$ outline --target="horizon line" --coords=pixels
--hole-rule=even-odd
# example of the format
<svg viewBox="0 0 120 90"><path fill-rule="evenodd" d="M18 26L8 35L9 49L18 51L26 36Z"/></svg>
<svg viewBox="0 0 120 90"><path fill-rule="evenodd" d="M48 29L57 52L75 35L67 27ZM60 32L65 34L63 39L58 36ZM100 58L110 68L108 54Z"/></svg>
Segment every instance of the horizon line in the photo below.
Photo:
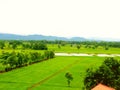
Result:
<svg viewBox="0 0 120 90"><path fill-rule="evenodd" d="M69 39L69 38L79 37L79 38L85 38L85 39L95 39L96 40L96 39L120 39L120 38L113 38L113 37L95 37L95 36L91 36L91 37L85 37L85 36L70 36L70 37L67 36L58 36L58 35L45 35L45 34L37 34L37 33L34 33L34 34L3 33L3 32L0 32L0 34L12 34L12 35L30 36L30 35L53 36L53 37L63 37L63 38L68 38ZM97 38L95 39L95 38Z"/></svg>

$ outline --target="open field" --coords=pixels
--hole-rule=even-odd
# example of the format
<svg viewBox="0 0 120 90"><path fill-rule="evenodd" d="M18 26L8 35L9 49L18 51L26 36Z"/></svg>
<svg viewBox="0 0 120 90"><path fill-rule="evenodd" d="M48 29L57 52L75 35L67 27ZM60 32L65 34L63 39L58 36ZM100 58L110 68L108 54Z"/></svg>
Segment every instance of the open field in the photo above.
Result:
<svg viewBox="0 0 120 90"><path fill-rule="evenodd" d="M71 44L67 44L64 46L60 45L62 46L58 47L58 44L47 44L48 50L51 50L56 52L60 52L63 53L61 52L68 53L79 53L94 54L120 54L120 48L111 47L110 46L108 50L105 50L105 47L101 46L99 46L96 48L92 48L93 47L91 44L91 48L85 48L87 47L85 45L81 45L79 50L76 45L75 43L75 45L73 44L71 48ZM18 52L24 51L27 52L37 52L35 51L40 52L41 52L42 54L43 50L38 50L40 49L34 50L30 48L28 49L15 48L17 49L8 48L6 49L0 49L0 54L2 51L9 52L15 51Z"/></svg>
<svg viewBox="0 0 120 90"><path fill-rule="evenodd" d="M0 89L3 90L25 90L29 88L30 88L29 90L33 89L34 90L68 90L81 90L83 86L83 80L85 73L85 72L87 68L92 66L96 67L100 65L104 59L104 57L56 57L56 58L46 61L39 63L34 64L27 67L20 68L12 71L0 74ZM67 87L66 78L64 76L67 71L71 72L73 75L74 79L71 85L71 87ZM40 81L44 80L44 79L46 80L41 83ZM78 63L75 63L76 62ZM47 78L49 79L46 79Z"/></svg>
<svg viewBox="0 0 120 90"><path fill-rule="evenodd" d="M48 48L50 50L55 50L53 51L58 52L71 53L81 53L94 54L120 54L120 48L115 48L111 47L107 50L106 51L103 47L99 47L95 49L91 48L85 48L85 46L81 46L80 50L79 48L78 50L76 46L72 46L72 47L68 44L64 46L60 46L62 47L60 48L59 49L57 44L52 44L50 45L49 43Z"/></svg>

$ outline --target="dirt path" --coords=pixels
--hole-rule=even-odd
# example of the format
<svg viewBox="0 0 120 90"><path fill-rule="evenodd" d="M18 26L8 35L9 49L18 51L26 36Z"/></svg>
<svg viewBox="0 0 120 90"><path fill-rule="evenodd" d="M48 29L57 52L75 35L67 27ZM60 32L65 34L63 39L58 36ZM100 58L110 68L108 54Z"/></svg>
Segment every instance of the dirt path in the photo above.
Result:
<svg viewBox="0 0 120 90"><path fill-rule="evenodd" d="M43 84L45 82L51 78L55 76L65 70L69 68L78 62L80 60L77 60L73 63L68 65L62 69L58 71L47 77L39 82L34 84L30 87L27 88L27 90L31 90L39 85Z"/></svg>
<svg viewBox="0 0 120 90"><path fill-rule="evenodd" d="M120 58L120 54L93 54L95 53L91 54L89 54L85 53L87 54L83 53L55 53L56 56L92 56L105 57L114 57L119 56Z"/></svg>

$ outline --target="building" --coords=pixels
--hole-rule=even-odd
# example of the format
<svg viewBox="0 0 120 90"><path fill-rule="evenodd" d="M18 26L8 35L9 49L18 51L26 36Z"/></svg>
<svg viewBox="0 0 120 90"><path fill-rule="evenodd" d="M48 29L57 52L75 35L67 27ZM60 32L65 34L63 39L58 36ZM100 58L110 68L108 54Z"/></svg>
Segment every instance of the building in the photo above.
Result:
<svg viewBox="0 0 120 90"><path fill-rule="evenodd" d="M92 90L115 90L115 89L102 84L98 84L98 85L91 89Z"/></svg>

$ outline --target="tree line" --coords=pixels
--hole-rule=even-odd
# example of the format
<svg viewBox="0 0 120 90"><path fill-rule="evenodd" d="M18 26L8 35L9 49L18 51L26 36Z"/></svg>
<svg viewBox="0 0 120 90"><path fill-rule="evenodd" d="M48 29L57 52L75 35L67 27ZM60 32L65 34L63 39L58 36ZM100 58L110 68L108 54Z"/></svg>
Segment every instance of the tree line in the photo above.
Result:
<svg viewBox="0 0 120 90"><path fill-rule="evenodd" d="M35 63L45 60L47 60L51 58L55 58L53 57L55 56L53 51L45 51L44 54L42 54L38 52L23 52L25 51L18 52L12 51L14 52L2 52L0 56L1 62L4 67L5 67L5 71L9 71L13 69L29 65Z"/></svg>
<svg viewBox="0 0 120 90"><path fill-rule="evenodd" d="M1 39L0 44L0 49L24 49L22 50L27 49L40 50L48 50L48 48L45 42L46 41L28 41L14 40L8 40L2 41Z"/></svg>
<svg viewBox="0 0 120 90"><path fill-rule="evenodd" d="M18 48L22 49L26 49L41 50L46 50L48 49L47 44L58 44L59 49L61 47L59 46L64 46L68 44L70 44L71 48L75 43L77 46L77 48L80 48L81 45L84 45L86 49L87 48L92 48L94 49L98 47L99 46L101 46L105 48L106 50L110 48L108 47L120 48L120 42L112 42L98 41L64 41L58 40L52 41L42 40L38 41L40 40L37 41L33 40L28 41L16 40L0 40L0 49L20 49Z"/></svg>

